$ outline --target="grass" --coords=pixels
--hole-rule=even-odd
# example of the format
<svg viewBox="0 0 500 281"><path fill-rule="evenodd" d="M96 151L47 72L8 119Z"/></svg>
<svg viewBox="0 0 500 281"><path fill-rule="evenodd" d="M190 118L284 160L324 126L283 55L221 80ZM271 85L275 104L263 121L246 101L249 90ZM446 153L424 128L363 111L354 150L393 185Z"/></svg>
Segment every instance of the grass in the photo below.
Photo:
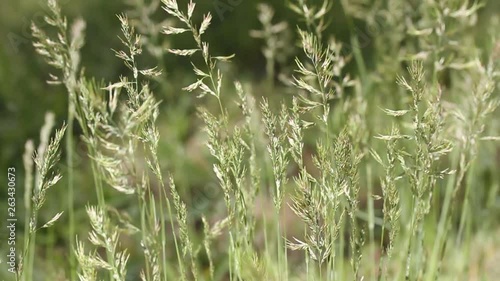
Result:
<svg viewBox="0 0 500 281"><path fill-rule="evenodd" d="M165 0L151 4L131 3L133 20L124 14L118 15L123 48L112 52L128 69L113 83L100 82L82 69L79 53L84 43L85 24L81 19L69 25L55 0L48 1L47 30L32 26L35 48L60 74L51 75L51 84L63 84L69 96L67 123L49 140L55 117L49 113L34 157L34 143L28 140L24 160L26 170L24 247L15 280L47 280L49 275L34 274L44 266L38 258L41 254L36 238L40 229L61 227L60 219L68 214L68 229L64 243L65 264L45 263L62 271L61 280L419 280L494 280L488 269L500 250L496 240L481 244L481 237L498 232L498 160L484 161L479 155L498 152L497 121L500 43L494 20L489 28L488 44L483 44L472 34L483 4L454 0L433 0L404 4L391 1L342 1L338 6L326 0L318 4L303 0L288 1L298 20L298 27L276 19L271 5L259 3L261 30L252 30L249 35L262 40L266 74L266 81L249 83L228 70L234 55L215 54L205 36L212 27L212 14L201 14L196 4ZM168 76L163 75L164 57L175 55L192 68L192 82L181 90L197 95L200 136L207 149L197 146L195 152L210 155L202 159L212 175L211 183L217 187L207 199L210 211L196 214L198 189L177 184L176 175L164 166L178 160L161 154L161 106L150 83L169 84ZM62 177L55 171L59 156L59 146L65 134L65 152L68 169L67 212L57 214L40 227L38 215L44 205L58 203L47 193ZM349 22L350 44L338 41L327 33L332 7L342 8ZM93 188L78 187L74 157L76 145L84 145L91 178L82 183ZM354 23L361 20L373 32L369 39L373 54L369 60L361 48L363 43ZM164 49L162 41L174 42L180 36L192 39L189 47ZM151 16L161 5L166 19L160 33ZM150 51L160 67L145 67L143 48ZM75 202L79 193L85 190L94 197L80 207Z"/></svg>

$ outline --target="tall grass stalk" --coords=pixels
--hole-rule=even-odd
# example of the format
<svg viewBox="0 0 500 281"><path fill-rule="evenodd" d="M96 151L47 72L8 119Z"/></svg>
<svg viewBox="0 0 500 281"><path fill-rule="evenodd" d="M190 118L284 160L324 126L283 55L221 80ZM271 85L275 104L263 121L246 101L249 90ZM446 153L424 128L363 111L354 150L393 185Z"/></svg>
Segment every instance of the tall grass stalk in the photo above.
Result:
<svg viewBox="0 0 500 281"><path fill-rule="evenodd" d="M56 84L63 83L68 93L67 122L68 133L65 140L66 152L66 161L68 177L67 181L68 185L67 195L67 199L69 222L68 240L71 248L75 248L75 232L74 203L75 199L74 194L74 146L73 127L75 116L75 104L77 97L80 59L79 52L84 43L83 32L85 28L85 23L81 20L75 22L71 28L71 34L69 32L66 19L62 14L56 0L48 0L49 15L45 18L45 22L50 26L56 29L57 35L57 40L53 40L43 31L34 24L32 24L32 32L36 41L34 45L39 54L44 55L48 63L61 71L60 77L51 75L52 80L48 83ZM76 280L76 261L72 250L69 259L70 264L71 280Z"/></svg>
<svg viewBox="0 0 500 281"><path fill-rule="evenodd" d="M32 192L27 192L32 194L29 215L27 213L27 221L29 221L25 228L24 247L21 257L21 261L18 268L17 277L18 280L32 280L34 277L36 235L39 230L44 228L48 228L55 224L58 219L62 216L63 212L58 213L40 227L39 220L39 213L45 202L47 197L47 191L59 182L61 175L57 173L56 169L60 156L59 147L66 129L65 124L61 129L57 130L54 137L50 139L51 132L54 125L54 116L51 112L46 115L46 122L40 133L40 144L30 160L29 156L26 154L25 161L25 165L29 168L34 163L36 167L35 182L33 186ZM26 181L32 179L29 169L27 175ZM27 153L33 150L28 146Z"/></svg>

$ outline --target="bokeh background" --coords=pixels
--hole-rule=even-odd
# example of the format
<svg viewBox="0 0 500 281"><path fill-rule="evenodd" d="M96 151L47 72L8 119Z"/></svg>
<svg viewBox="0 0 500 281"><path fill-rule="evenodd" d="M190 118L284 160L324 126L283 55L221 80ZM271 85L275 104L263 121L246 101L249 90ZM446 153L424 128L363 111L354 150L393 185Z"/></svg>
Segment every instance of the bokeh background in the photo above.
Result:
<svg viewBox="0 0 500 281"><path fill-rule="evenodd" d="M37 140L47 110L54 112L60 125L66 117L67 94L63 86L48 85L49 73L54 72L33 49L30 27L32 22L44 27L45 0L3 0L0 11L0 171L4 171L13 166L18 168L18 198L22 197L22 157L25 141L29 139ZM196 115L196 107L200 101L180 89L194 80L191 67L184 59L156 50L145 49L142 62L150 67L156 64L155 56L161 56L160 66L163 71L162 82L152 82L155 94L162 102L159 123L161 138L159 151L163 169L173 173L180 187L187 193L196 188L204 188L203 197L211 193L212 187L206 183L215 182L211 170L208 153L197 140L201 130L201 122ZM259 92L260 85L264 86L266 61L262 54L263 41L250 36L250 31L261 28L258 18L257 1L249 0L207 0L197 2L198 11L211 12L214 18L206 38L215 54L235 54L230 73L247 83L252 83L256 95L266 95L272 99L288 94L284 89L275 93ZM116 81L126 69L121 60L113 55L112 49L119 49L121 44L118 38L120 27L116 14L130 12L131 19L138 19L142 16L131 12L140 0L60 0L60 4L69 21L79 18L86 20L86 43L82 50L82 65L88 75L104 81ZM86 164L85 152L82 148L76 162L77 167L76 184L79 193L75 202L77 221L87 221L83 206L93 197ZM39 243L55 250L54 259L65 259L64 255L57 255L57 247L64 247L67 230L62 223L39 236ZM348 43L350 35L344 12L335 2L331 13L334 20L329 26L327 32L335 36L338 41ZM481 38L491 16L500 13L500 1L492 0L481 10L476 35ZM296 17L286 6L286 0L266 0L276 10L275 21L286 20L291 28L298 24ZM155 38L165 47L180 48L191 42L191 38L176 37L175 43L163 34ZM64 200L59 200L57 204L48 204L44 212L49 219L54 212L66 209ZM57 188L51 191L50 198L65 198L64 182ZM199 193L186 196L201 214L210 205L194 204ZM151 17L158 23L166 19L168 15L159 8ZM369 41L362 51L369 66L371 50ZM295 54L285 54L283 65L290 65ZM354 21L357 30L365 30L364 22ZM0 202L4 202L5 195L2 188ZM128 202L112 202L116 207ZM346 70L354 72L355 66L348 66ZM78 135L80 130L77 126L73 134ZM292 34L290 40L292 45L296 41ZM61 165L64 181L65 165ZM19 217L22 217L22 208L19 208Z"/></svg>

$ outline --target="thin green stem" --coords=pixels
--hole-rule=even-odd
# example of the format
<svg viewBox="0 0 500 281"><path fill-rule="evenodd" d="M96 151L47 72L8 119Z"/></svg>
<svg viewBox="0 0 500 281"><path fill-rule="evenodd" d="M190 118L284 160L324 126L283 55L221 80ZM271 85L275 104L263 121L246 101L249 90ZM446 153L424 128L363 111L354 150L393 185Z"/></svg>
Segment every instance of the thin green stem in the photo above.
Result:
<svg viewBox="0 0 500 281"><path fill-rule="evenodd" d="M177 241L177 235L175 232L175 227L173 219L174 218L171 206L168 197L167 193L163 187L162 189L163 198L164 198L167 205L168 216L170 219L170 226L172 230L172 236L174 240L175 249L176 251L177 261L178 263L181 276L181 280L186 280L185 270L183 265L184 265L181 255L181 252L179 248L179 244Z"/></svg>
<svg viewBox="0 0 500 281"><path fill-rule="evenodd" d="M27 281L31 281L33 278L34 259L35 249L36 233L37 229L36 228L38 220L38 211L35 206L31 214L29 232L28 236L27 247L24 251L23 258L25 259L24 264L25 262L25 268L22 272L22 280Z"/></svg>
<svg viewBox="0 0 500 281"><path fill-rule="evenodd" d="M142 243L144 243L144 247L148 247L150 246L146 245L149 231L146 225L146 202L144 202L144 198L145 194L138 194L138 203L140 211L141 234L142 236ZM144 271L146 275L146 280L151 280L150 264L146 256L145 258L145 269Z"/></svg>
<svg viewBox="0 0 500 281"><path fill-rule="evenodd" d="M160 243L161 247L161 255L163 270L162 268L163 278L164 281L168 281L168 277L167 270L169 269L166 250L167 239L166 232L166 218L164 210L164 199L162 195L160 195L159 198L159 202L160 204L159 209L160 211L161 239ZM160 193L163 193L164 189L164 185L160 185Z"/></svg>
<svg viewBox="0 0 500 281"><path fill-rule="evenodd" d="M453 196L455 187L458 183L456 174L452 174L447 184L445 194L443 205L438 225L437 234L434 243L433 248L428 264L429 267L426 273L426 276L424 280L433 281L438 270L439 258L441 252L445 244L443 240L449 221L451 216L449 215L451 203L454 196ZM460 155L455 153L452 157L453 168L455 169L459 167ZM460 173L464 173L461 170Z"/></svg>
<svg viewBox="0 0 500 281"><path fill-rule="evenodd" d="M462 207L460 218L460 222L458 230L457 238L456 242L457 246L464 239L463 234L464 236L464 229L467 222L465 221L470 217L471 213L470 214L471 206L471 202L470 198L473 194L471 192L472 185L470 181L471 177L472 179L474 175L474 169L475 165L473 164L476 162L472 162L470 166L470 168L467 172L468 176L467 177L467 182L465 190L464 201Z"/></svg>
<svg viewBox="0 0 500 281"><path fill-rule="evenodd" d="M343 219L339 222L341 225L339 232L339 252L340 254L338 255L339 259L338 266L338 272L337 276L338 276L337 280L342 280L345 278L344 265L344 257L345 239L344 235L345 231L345 219ZM343 205L342 208L343 210Z"/></svg>
<svg viewBox="0 0 500 281"><path fill-rule="evenodd" d="M30 216L32 212L32 205L33 183L33 171L31 166L31 170L28 170L30 166L25 166L26 169L25 174L26 172L25 181L25 193L26 191L25 198L26 202L25 203L25 215L24 238L24 247L23 249L24 255L26 254L29 246L30 240L30 234L29 236L30 228ZM31 153L33 152L32 150Z"/></svg>
<svg viewBox="0 0 500 281"><path fill-rule="evenodd" d="M279 214L279 210L276 210L275 214L276 224L277 229L276 232L276 236L277 252L278 272L278 280L283 280L282 274L282 256L281 249L282 245L280 231L281 233L281 224Z"/></svg>
<svg viewBox="0 0 500 281"><path fill-rule="evenodd" d="M418 202L421 199L415 198L413 201L413 209L410 222L409 228L409 232L407 234L406 247L407 256L405 266L405 276L406 280L411 280L411 268L413 241L413 237L414 235L417 217L417 210L414 210L417 208Z"/></svg>

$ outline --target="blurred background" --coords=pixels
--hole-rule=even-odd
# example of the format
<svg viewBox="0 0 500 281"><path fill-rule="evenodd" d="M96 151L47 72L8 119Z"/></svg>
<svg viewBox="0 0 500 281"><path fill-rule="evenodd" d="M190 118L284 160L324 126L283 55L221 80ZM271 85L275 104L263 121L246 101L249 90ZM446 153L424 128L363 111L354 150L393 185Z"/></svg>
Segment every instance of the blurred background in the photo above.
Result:
<svg viewBox="0 0 500 281"><path fill-rule="evenodd" d="M205 188L205 195L218 188L206 184L215 180L208 162L209 156L198 140L202 123L196 115L196 107L200 102L194 96L180 90L194 80L191 66L186 60L164 52L168 48L180 48L190 45L192 38L180 36L173 42L170 37L158 33L160 24L167 19L167 13L161 9L152 9L150 14L146 2L138 0L60 0L60 4L70 23L80 17L86 21L86 41L82 51L82 66L88 75L107 83L119 80L119 75L128 72L123 62L114 56L112 49L120 49L120 25L116 15L125 12L136 25L140 33L150 33L147 39L155 42L145 42L144 53L141 63L149 67L156 65L159 57L163 77L151 83L157 99L162 100L159 124L161 136L160 149L160 159L163 169L174 174L179 186L187 192L198 186ZM0 172L14 165L18 170L18 188L22 187L22 156L26 139L34 139L37 143L40 129L44 122L44 116L47 111L54 112L60 126L66 116L67 94L63 86L48 85L49 73L54 72L34 50L30 28L32 21L42 28L45 24L43 18L46 7L44 0L4 0L0 13L0 146ZM236 54L227 72L246 83L252 83L255 95L278 99L287 92L278 82L274 92L266 91L265 75L266 61L262 53L263 40L250 36L251 31L262 28L258 19L257 0L211 0L197 2L197 11L212 12L213 18L212 25L207 34L206 40L211 43L212 53L221 55ZM88 173L83 145L76 144L81 157L76 159L77 170L76 181L78 200L75 204L77 221L87 221L83 206L94 199L91 193L94 189L86 180ZM335 2L331 13L334 20L329 26L327 32L341 42L348 44L350 35L347 21L339 3ZM286 0L266 0L275 10L274 22L286 21L292 30L298 23L297 18L286 6ZM58 227L50 229L48 235L40 235L39 242L43 245L63 246L67 230L62 222ZM476 34L481 37L491 15L500 14L500 1L492 0L481 10ZM65 209L65 203L62 199L58 204L47 204L46 218L57 211ZM284 53L278 68L292 65L295 53ZM51 191L51 198L64 198L64 183ZM369 39L362 52L369 66L372 51ZM362 31L366 29L363 22L354 21L355 28ZM289 44L296 44L295 32L290 32ZM211 206L199 205L195 208L201 213ZM353 72L355 67L348 64L347 71ZM2 192L0 198L3 203L6 195ZM78 135L80 130L77 126L73 134ZM181 6L189 1L179 0ZM61 168L64 182L64 164ZM120 206L121 202L114 202L115 206ZM60 260L66 257L54 255ZM161 47L156 49L148 45ZM22 217L22 208L18 216ZM23 196L20 190L18 196Z"/></svg>

